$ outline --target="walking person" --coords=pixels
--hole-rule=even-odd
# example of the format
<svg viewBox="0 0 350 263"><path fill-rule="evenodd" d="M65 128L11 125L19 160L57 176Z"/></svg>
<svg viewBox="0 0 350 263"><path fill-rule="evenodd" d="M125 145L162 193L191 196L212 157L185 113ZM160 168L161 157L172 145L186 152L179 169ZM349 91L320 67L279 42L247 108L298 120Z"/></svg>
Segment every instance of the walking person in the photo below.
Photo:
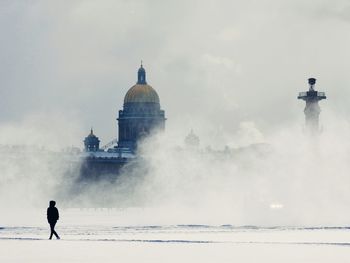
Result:
<svg viewBox="0 0 350 263"><path fill-rule="evenodd" d="M53 235L55 235L57 239L61 239L60 238L54 229L58 219L59 219L59 213L57 208L55 207L56 203L55 201L50 201L49 204L49 206L47 210L47 218L48 222L50 225L51 232L50 237L49 239L51 240Z"/></svg>

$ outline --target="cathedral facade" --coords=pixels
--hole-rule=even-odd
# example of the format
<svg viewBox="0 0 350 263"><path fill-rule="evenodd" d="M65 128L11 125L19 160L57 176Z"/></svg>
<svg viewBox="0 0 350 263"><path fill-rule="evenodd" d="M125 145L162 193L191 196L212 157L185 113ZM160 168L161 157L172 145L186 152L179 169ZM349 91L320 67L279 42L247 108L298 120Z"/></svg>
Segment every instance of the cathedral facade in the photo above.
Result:
<svg viewBox="0 0 350 263"><path fill-rule="evenodd" d="M119 111L117 120L118 122L118 139L113 140L108 146L100 148L100 139L94 134L92 129L84 141L84 150L81 155L82 163L80 171L80 178L85 179L96 179L104 177L108 178L115 177L119 174L124 165L137 158L137 150L138 142L143 138L151 134L157 130L161 131L165 129L165 123L166 119L164 110L161 110L159 97L157 93L146 81L146 72L142 64L137 73L137 83L128 90L124 98L123 109Z"/></svg>

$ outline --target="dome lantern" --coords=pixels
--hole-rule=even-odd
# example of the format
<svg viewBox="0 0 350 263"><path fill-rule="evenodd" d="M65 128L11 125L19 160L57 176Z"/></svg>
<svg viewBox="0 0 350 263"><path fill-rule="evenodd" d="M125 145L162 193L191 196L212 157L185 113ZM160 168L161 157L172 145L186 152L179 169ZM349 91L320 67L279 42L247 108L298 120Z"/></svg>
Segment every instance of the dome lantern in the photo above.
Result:
<svg viewBox="0 0 350 263"><path fill-rule="evenodd" d="M144 85L146 85L147 84L146 79L146 73L144 68L143 67L142 62L141 60L141 65L138 71L138 79L137 84Z"/></svg>

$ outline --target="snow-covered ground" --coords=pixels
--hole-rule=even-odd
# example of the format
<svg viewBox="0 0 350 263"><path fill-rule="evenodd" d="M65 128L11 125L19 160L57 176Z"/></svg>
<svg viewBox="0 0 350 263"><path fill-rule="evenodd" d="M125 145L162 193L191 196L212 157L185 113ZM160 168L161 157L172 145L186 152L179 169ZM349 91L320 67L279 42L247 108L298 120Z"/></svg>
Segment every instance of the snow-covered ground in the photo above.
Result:
<svg viewBox="0 0 350 263"><path fill-rule="evenodd" d="M279 227L235 226L230 224L220 225L185 224L180 220L182 224L140 224L140 222L157 222L158 214L153 214L154 218L142 219L142 211L101 210L88 209L90 210L70 209L61 211L61 219L58 223L56 229L62 240L48 240L49 230L45 218L45 211L39 211L25 212L25 216L17 212L16 217L12 217L10 211L3 216L0 223L0 262L294 262L350 262L350 227Z"/></svg>

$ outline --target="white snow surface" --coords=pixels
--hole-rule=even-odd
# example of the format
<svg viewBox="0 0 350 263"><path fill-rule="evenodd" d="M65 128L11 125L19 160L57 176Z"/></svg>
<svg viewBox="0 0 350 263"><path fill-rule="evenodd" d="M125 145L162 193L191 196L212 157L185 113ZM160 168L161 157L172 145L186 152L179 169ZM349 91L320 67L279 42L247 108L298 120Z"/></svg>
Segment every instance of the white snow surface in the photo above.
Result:
<svg viewBox="0 0 350 263"><path fill-rule="evenodd" d="M9 211L0 217L0 262L205 262L335 262L350 262L350 228L346 226L236 226L226 222L214 225L185 223L177 219L180 224L161 224L163 217L154 213L149 213L142 209L60 209L60 219L57 224L56 229L62 240L48 240L49 229L45 216L45 211L32 210L19 212Z"/></svg>

